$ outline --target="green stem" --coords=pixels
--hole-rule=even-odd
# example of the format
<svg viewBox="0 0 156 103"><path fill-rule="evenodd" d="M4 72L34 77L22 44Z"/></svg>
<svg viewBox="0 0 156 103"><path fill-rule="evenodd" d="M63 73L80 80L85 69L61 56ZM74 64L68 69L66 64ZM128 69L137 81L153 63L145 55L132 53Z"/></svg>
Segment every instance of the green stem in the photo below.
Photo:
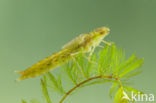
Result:
<svg viewBox="0 0 156 103"><path fill-rule="evenodd" d="M111 79L115 79L115 80L119 81L119 82L121 86L121 82L118 80L120 79L112 76L106 75L102 75L100 76L92 77L85 80L81 82L69 90L63 97L60 101L59 103L63 103L64 100L76 89L82 85L92 80L103 78Z"/></svg>

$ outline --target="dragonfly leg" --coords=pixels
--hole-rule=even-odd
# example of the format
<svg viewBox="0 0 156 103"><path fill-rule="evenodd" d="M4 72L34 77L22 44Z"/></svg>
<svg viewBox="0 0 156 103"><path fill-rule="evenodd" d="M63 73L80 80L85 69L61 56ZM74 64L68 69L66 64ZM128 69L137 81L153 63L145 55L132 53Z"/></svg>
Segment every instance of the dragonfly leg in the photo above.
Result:
<svg viewBox="0 0 156 103"><path fill-rule="evenodd" d="M110 46L114 43L112 42L108 42L104 40L102 40L102 42Z"/></svg>
<svg viewBox="0 0 156 103"><path fill-rule="evenodd" d="M73 56L81 53L79 52L74 52L76 53L72 53L69 55Z"/></svg>
<svg viewBox="0 0 156 103"><path fill-rule="evenodd" d="M89 62L97 65L98 63L94 61L93 61L90 59L88 59L90 58L85 55L83 55L88 61Z"/></svg>
<svg viewBox="0 0 156 103"><path fill-rule="evenodd" d="M88 58L90 59L95 49L95 46L93 46L89 54L89 57Z"/></svg>
<svg viewBox="0 0 156 103"><path fill-rule="evenodd" d="M100 45L97 46L103 48L105 47L101 45Z"/></svg>
<svg viewBox="0 0 156 103"><path fill-rule="evenodd" d="M73 56L72 58L77 65L83 77L85 77L84 72L82 68L75 58Z"/></svg>

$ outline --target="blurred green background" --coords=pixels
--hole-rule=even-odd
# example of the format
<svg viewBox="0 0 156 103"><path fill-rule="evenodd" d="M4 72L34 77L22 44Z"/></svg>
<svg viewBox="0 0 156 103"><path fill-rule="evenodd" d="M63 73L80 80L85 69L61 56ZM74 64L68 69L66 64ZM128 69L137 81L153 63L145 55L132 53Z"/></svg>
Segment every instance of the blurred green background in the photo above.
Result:
<svg viewBox="0 0 156 103"><path fill-rule="evenodd" d="M23 70L40 60L50 55L54 52L57 52L62 46L73 38L79 35L79 34L88 32L98 27L105 26L109 27L111 30L110 36L105 39L108 41L112 41L116 43L118 47L125 49L127 56L129 56L134 52L139 58L144 57L145 61L143 67L143 73L134 79L135 83L133 87L148 93L156 94L156 84L155 80L156 76L156 62L156 45L156 0L0 0L0 103L20 103L21 99L29 100L33 98L36 98L43 102L43 98L41 93L40 82L40 77L33 79L25 80L18 83L14 80L20 76L12 72L15 70ZM93 86L79 90L65 101L65 103L111 103L112 101L108 96L110 85L108 84L102 84ZM55 103L56 98L53 95L52 99Z"/></svg>

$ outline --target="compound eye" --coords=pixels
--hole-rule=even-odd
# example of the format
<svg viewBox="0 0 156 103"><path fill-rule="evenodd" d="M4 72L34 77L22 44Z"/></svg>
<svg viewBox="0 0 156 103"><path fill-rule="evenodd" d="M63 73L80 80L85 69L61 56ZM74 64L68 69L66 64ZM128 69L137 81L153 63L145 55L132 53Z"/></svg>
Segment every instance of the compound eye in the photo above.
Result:
<svg viewBox="0 0 156 103"><path fill-rule="evenodd" d="M105 31L100 31L99 34L103 35L104 33L105 35Z"/></svg>
<svg viewBox="0 0 156 103"><path fill-rule="evenodd" d="M102 35L109 33L110 29L106 27L100 27L102 28L97 28L95 31Z"/></svg>

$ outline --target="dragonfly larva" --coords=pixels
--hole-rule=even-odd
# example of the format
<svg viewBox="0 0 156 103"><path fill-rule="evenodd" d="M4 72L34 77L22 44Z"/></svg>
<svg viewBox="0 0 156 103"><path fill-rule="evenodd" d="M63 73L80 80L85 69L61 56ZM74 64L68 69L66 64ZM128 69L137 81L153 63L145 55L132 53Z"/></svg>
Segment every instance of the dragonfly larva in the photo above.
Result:
<svg viewBox="0 0 156 103"><path fill-rule="evenodd" d="M35 64L23 71L17 71L15 72L21 74L21 77L17 79L18 81L21 80L29 78L33 78L44 74L50 71L63 64L67 62L73 58L75 58L78 54L83 53L89 53L89 56L91 56L95 48L95 47L99 46L99 45L102 41L106 43L107 42L103 40L105 36L107 36L109 33L110 29L106 27L100 27L102 28L98 28L91 32L90 33L82 34L77 37L62 47L62 49L58 52L51 55Z"/></svg>

